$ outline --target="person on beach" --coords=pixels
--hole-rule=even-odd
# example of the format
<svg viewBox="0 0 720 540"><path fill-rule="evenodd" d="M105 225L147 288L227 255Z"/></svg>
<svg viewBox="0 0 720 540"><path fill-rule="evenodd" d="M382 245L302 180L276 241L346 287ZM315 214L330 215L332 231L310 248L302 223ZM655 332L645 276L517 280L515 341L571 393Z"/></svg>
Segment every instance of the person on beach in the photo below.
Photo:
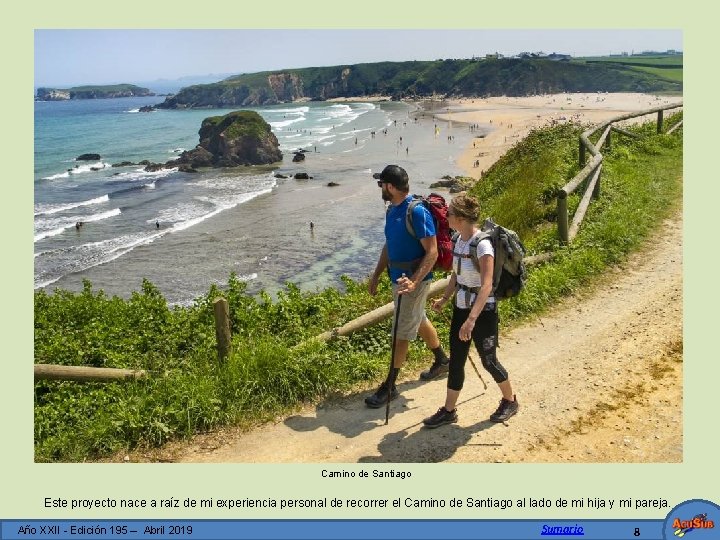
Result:
<svg viewBox="0 0 720 540"><path fill-rule="evenodd" d="M453 272L442 297L433 303L433 310L440 312L451 297L455 296L450 331L450 361L445 402L435 414L422 421L427 428L435 428L445 424L457 422L458 417L456 406L464 381L464 369L472 340L481 358L483 366L491 375L501 391L502 395L498 409L489 417L492 422L504 422L518 412L519 406L509 380L507 371L500 363L496 354L498 339L498 319L497 304L492 294L494 259L494 248L489 238L482 239L477 245L478 271L470 255L470 243L478 233L479 204L472 196L459 195L450 202L448 214L449 225L459 233L453 253Z"/></svg>
<svg viewBox="0 0 720 540"><path fill-rule="evenodd" d="M386 269L392 284L395 309L400 311L393 316L394 325L397 318L397 328L392 328L395 339L395 354L393 368L375 393L365 399L366 406L377 409L400 396L395 384L399 371L407 356L409 342L419 334L434 356L434 363L419 376L424 380L431 380L447 372L449 360L443 350L435 328L426 316L425 305L433 275L432 269L437 258L437 247L435 226L430 212L420 203L413 208L413 225L416 238L407 231L406 216L412 197L409 193L409 179L406 171L398 165L388 165L379 173L373 175L382 191L382 199L390 203L386 214L385 229L385 242L375 269L369 281L369 291L371 295L376 295L379 278Z"/></svg>

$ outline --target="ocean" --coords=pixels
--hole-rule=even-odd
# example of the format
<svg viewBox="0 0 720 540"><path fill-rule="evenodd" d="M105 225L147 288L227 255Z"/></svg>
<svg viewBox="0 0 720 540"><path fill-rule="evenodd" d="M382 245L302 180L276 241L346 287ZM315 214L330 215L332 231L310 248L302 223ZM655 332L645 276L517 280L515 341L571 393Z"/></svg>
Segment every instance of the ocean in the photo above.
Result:
<svg viewBox="0 0 720 540"><path fill-rule="evenodd" d="M289 281L308 291L342 286L341 275L364 280L373 269L383 244L384 205L372 174L392 162L407 168L413 193L430 193L429 185L444 175L461 175L455 159L475 136L464 126L422 115L414 105L400 102L308 102L253 108L271 125L285 157L280 165L204 170L196 174L165 170L148 174L140 165L112 167L124 161L165 162L196 146L202 119L231 112L227 110L160 110L139 113L140 106L158 104L160 97L35 102L34 223L34 288L81 290L85 279L108 294L126 297L139 290L144 277L156 285L170 304L187 304L208 291L211 284L224 285L232 271L248 283L248 291L276 293ZM305 162L292 163L293 150L306 149ZM84 153L100 154L99 161L75 161ZM307 172L313 179L297 180L292 177L297 172Z"/></svg>

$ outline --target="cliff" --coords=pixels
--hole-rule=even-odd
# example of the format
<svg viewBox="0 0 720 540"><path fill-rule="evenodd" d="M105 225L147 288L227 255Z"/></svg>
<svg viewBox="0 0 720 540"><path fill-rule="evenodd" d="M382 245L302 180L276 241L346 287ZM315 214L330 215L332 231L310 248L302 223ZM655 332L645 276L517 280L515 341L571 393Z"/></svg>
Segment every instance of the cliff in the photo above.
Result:
<svg viewBox="0 0 720 540"><path fill-rule="evenodd" d="M386 95L398 99L438 95L460 97L501 95L516 96L564 92L681 92L683 83L626 65L528 58L519 59L488 59L386 62L326 67L316 67L238 75L213 84L191 86L166 99L158 108L225 108L267 105L306 99L316 100L373 95Z"/></svg>

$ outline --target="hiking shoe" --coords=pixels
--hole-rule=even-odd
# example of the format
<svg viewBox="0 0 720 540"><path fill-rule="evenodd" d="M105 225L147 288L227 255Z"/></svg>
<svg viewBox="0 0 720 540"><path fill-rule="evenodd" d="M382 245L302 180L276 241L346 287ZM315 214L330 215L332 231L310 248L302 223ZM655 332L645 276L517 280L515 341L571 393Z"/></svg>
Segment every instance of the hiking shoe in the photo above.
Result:
<svg viewBox="0 0 720 540"><path fill-rule="evenodd" d="M388 383L386 381L381 384L376 393L365 398L365 404L371 408L379 408L387 404L389 393L389 400L391 401L400 396L395 385L393 385L391 390L388 394Z"/></svg>
<svg viewBox="0 0 720 540"><path fill-rule="evenodd" d="M509 401L504 398L501 398L500 403L497 409L490 417L491 421L500 423L505 421L517 413L519 405L515 396L514 395L515 401Z"/></svg>
<svg viewBox="0 0 720 540"><path fill-rule="evenodd" d="M456 409L452 411L447 411L444 407L440 407L436 413L430 417L424 419L423 422L424 426L428 428L435 428L445 424L453 423L457 422L458 418L457 414Z"/></svg>
<svg viewBox="0 0 720 540"><path fill-rule="evenodd" d="M435 361L428 370L424 371L420 374L420 380L431 380L436 378L442 374L449 372L449 360L446 359L445 361Z"/></svg>

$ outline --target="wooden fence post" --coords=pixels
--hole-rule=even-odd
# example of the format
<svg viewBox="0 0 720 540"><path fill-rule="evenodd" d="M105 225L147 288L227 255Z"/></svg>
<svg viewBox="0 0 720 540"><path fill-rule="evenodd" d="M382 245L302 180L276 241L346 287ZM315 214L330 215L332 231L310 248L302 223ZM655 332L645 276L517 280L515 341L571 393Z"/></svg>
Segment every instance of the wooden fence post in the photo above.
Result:
<svg viewBox="0 0 720 540"><path fill-rule="evenodd" d="M557 206L558 232L561 243L568 243L568 220L567 197L567 193L563 190L561 190L558 195L557 202Z"/></svg>
<svg viewBox="0 0 720 540"><path fill-rule="evenodd" d="M600 197L600 186L602 170L602 161L598 166L597 177L595 185L593 189L592 198L597 199Z"/></svg>
<svg viewBox="0 0 720 540"><path fill-rule="evenodd" d="M215 321L218 361L223 362L231 352L231 337L229 315L229 308L227 300L223 298L216 298L213 303L213 308Z"/></svg>
<svg viewBox="0 0 720 540"><path fill-rule="evenodd" d="M612 148L612 141L611 137L612 133L612 130L609 130L605 141L605 145L608 151L610 151Z"/></svg>
<svg viewBox="0 0 720 540"><path fill-rule="evenodd" d="M584 144L582 140L582 138L580 138L579 143L579 167L583 167L585 163L585 159L586 149Z"/></svg>
<svg viewBox="0 0 720 540"><path fill-rule="evenodd" d="M658 134L662 133L663 121L663 112L661 109L657 114L657 132Z"/></svg>

